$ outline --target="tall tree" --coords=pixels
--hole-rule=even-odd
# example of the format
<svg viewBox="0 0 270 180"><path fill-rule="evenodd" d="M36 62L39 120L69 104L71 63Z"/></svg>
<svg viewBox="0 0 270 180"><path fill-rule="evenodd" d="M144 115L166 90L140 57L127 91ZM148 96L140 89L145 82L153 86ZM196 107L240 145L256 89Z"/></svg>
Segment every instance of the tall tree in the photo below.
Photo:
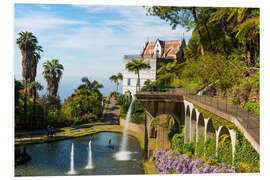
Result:
<svg viewBox="0 0 270 180"><path fill-rule="evenodd" d="M123 80L123 76L122 73L118 73L117 75L113 75L109 78L112 82L116 83L116 92L118 92L119 80L123 81L121 80Z"/></svg>
<svg viewBox="0 0 270 180"><path fill-rule="evenodd" d="M102 95L100 91L98 90L104 87L103 86L103 85L99 83L97 83L99 82L95 80L92 82L87 78L89 77L84 77L80 80L84 83L78 86L78 90L84 89L91 90L89 91L95 92L99 95L99 99L102 98Z"/></svg>
<svg viewBox="0 0 270 180"><path fill-rule="evenodd" d="M201 40L202 33L199 27L198 28L199 22L198 15L198 11L200 11L200 8L192 7L183 7L157 6L153 6L147 9L148 12L147 15L155 16L159 17L167 22L169 22L173 29L174 29L179 25L185 27L189 30L193 28L197 35L200 42L201 52L202 55L206 54L205 53L205 49L203 44Z"/></svg>
<svg viewBox="0 0 270 180"><path fill-rule="evenodd" d="M61 105L59 96L57 96L58 89L60 80L63 74L63 72L64 68L63 65L59 63L59 60L55 59L50 60L52 61L47 60L43 65L44 70L43 71L43 75L46 80L47 84L47 89L49 97L51 97L55 103L54 103L56 106L56 111L57 121L60 121L60 116L61 110L60 112Z"/></svg>
<svg viewBox="0 0 270 180"><path fill-rule="evenodd" d="M31 82L35 78L36 74L36 66L38 61L37 60L41 57L36 55L43 51L42 50L41 46L36 45L38 42L36 37L31 33L33 32L24 31L26 32L20 32L18 35L20 36L15 40L18 45L22 55L22 75L24 79L24 114L26 119L27 117L27 84Z"/></svg>
<svg viewBox="0 0 270 180"><path fill-rule="evenodd" d="M55 97L57 96L58 88L61 77L62 77L64 68L62 64L59 63L59 60L55 59L50 60L52 61L47 60L43 65L44 71L43 69L43 73L42 73L47 83L47 85L48 95L51 96Z"/></svg>
<svg viewBox="0 0 270 180"><path fill-rule="evenodd" d="M150 69L151 67L150 65L145 63L144 60L144 58L136 59L132 58L130 62L126 64L126 69L127 67L128 71L135 72L133 73L137 74L138 78L137 84L139 88L139 92L140 90L140 72L141 70Z"/></svg>
<svg viewBox="0 0 270 180"><path fill-rule="evenodd" d="M30 90L35 89L33 96L33 112L30 125L31 125L31 128L33 128L33 122L36 122L36 105L37 91L43 90L43 87L39 82L33 81L32 82L28 84L29 91Z"/></svg>

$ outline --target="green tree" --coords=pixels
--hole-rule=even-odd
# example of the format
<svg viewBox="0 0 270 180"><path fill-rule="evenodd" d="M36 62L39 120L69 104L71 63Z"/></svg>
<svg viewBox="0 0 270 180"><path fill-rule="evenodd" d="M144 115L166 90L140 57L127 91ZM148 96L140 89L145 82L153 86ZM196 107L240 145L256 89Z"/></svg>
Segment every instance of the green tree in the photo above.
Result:
<svg viewBox="0 0 270 180"><path fill-rule="evenodd" d="M59 122L60 118L60 104L60 98L57 98L57 96L58 88L61 77L62 77L64 68L62 64L59 63L59 60L55 59L50 60L52 61L47 60L43 65L44 70L43 71L43 76L45 79L47 83L48 98L49 96L53 103L54 101L56 105L56 113L57 119Z"/></svg>
<svg viewBox="0 0 270 180"><path fill-rule="evenodd" d="M132 58L130 62L126 64L126 68L129 69L127 70L133 72L138 75L138 79L137 84L139 88L139 92L140 90L140 72L141 70L150 69L151 67L150 65L145 63L144 60L144 58L136 59Z"/></svg>
<svg viewBox="0 0 270 180"><path fill-rule="evenodd" d="M39 82L33 81L32 82L28 84L28 87L31 91L31 89L35 89L33 97L33 113L31 119L30 127L33 128L33 122L36 122L36 103L37 95L37 91L43 90L43 87Z"/></svg>
<svg viewBox="0 0 270 180"><path fill-rule="evenodd" d="M18 45L22 55L22 75L24 79L24 114L26 119L27 117L27 88L27 84L34 80L36 75L36 71L38 60L40 59L40 55L39 53L43 51L41 46L37 46L38 41L36 37L32 34L32 32L25 31L24 33L23 31L18 34L20 36L15 40Z"/></svg>
<svg viewBox="0 0 270 180"><path fill-rule="evenodd" d="M116 92L118 92L119 80L123 81L121 80L123 80L123 76L122 73L117 73L119 74L110 76L109 80L110 80L115 83L116 83Z"/></svg>
<svg viewBox="0 0 270 180"><path fill-rule="evenodd" d="M59 63L59 60L55 59L50 60L52 61L47 60L43 65L43 73L42 73L47 83L47 87L48 95L51 96L57 96L58 88L61 77L62 77L64 68L62 64Z"/></svg>

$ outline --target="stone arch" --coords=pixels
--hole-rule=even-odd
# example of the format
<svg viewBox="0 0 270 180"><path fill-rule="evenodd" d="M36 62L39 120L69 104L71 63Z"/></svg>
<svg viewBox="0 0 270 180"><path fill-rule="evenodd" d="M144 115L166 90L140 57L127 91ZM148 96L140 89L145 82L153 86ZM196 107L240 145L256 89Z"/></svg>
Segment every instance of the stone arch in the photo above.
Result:
<svg viewBox="0 0 270 180"><path fill-rule="evenodd" d="M221 148L220 147L222 144L223 143L227 144L228 142L228 150L231 151L230 157L231 155L231 159L230 163L232 163L233 159L233 151L232 140L231 136L230 129L228 129L228 128L224 126L220 126L217 131L216 136L216 155L218 158L222 160L226 155L226 153L221 153L219 152L219 148L222 150L224 150L224 148Z"/></svg>
<svg viewBox="0 0 270 180"><path fill-rule="evenodd" d="M213 125L213 122L211 118L206 118L205 121L205 141L206 141L210 138L214 136L215 136L215 129Z"/></svg>
<svg viewBox="0 0 270 180"><path fill-rule="evenodd" d="M191 116L191 110L189 105L188 104L185 108L185 141L189 141L190 139L190 132L191 134L190 130L190 126L191 122L190 124Z"/></svg>
<svg viewBox="0 0 270 180"><path fill-rule="evenodd" d="M157 133L156 144L156 148L166 150L164 149L169 149L170 147L170 143L167 137L168 129L168 115L170 114L159 114L155 117L158 118ZM172 117L174 118L173 115Z"/></svg>

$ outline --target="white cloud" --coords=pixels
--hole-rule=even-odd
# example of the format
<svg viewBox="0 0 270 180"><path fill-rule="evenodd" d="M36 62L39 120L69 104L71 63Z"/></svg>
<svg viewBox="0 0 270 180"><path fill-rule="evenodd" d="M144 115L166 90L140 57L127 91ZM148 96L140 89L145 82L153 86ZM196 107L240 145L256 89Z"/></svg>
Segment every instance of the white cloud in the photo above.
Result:
<svg viewBox="0 0 270 180"><path fill-rule="evenodd" d="M157 17L145 16L146 10L143 8L132 6L75 6L80 8L84 8L87 12L95 17L93 13L106 13L106 18L99 19L99 21L94 23L78 20L71 20L66 18L34 12L26 14L21 14L15 21L16 29L28 30L37 35L40 44L45 49L38 67L38 72L37 79L42 81L42 64L46 59L59 58L65 69L61 83L60 91L64 91L68 88L77 86L80 81L81 77L86 76L91 77L101 82L107 88L112 86L107 79L111 75L122 71L122 66L123 56L127 54L140 54L147 39L154 40L158 38L166 40L173 39L177 39L181 38L182 34L185 30L179 26L175 31L165 22ZM14 57L17 59L15 67L19 70L16 72L16 77L20 77L21 72L20 53L17 48L16 52L19 56ZM118 18L111 18L110 13ZM187 33L186 36L191 36L191 33ZM75 26L66 26L68 25L77 25Z"/></svg>
<svg viewBox="0 0 270 180"><path fill-rule="evenodd" d="M50 29L63 26L64 25L80 25L85 24L87 23L82 21L76 20L70 20L53 16L52 15L44 14L37 12L31 12L29 13L23 15L23 16L16 18L15 19L15 28L17 31L26 30L34 32L41 32Z"/></svg>

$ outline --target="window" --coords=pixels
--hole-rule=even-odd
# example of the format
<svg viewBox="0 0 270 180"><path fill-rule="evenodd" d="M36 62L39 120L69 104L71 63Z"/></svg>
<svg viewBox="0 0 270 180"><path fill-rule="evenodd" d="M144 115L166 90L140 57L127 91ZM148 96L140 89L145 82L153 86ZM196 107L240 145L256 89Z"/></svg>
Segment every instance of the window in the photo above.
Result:
<svg viewBox="0 0 270 180"><path fill-rule="evenodd" d="M131 80L132 79L128 78L128 86L130 86Z"/></svg>

